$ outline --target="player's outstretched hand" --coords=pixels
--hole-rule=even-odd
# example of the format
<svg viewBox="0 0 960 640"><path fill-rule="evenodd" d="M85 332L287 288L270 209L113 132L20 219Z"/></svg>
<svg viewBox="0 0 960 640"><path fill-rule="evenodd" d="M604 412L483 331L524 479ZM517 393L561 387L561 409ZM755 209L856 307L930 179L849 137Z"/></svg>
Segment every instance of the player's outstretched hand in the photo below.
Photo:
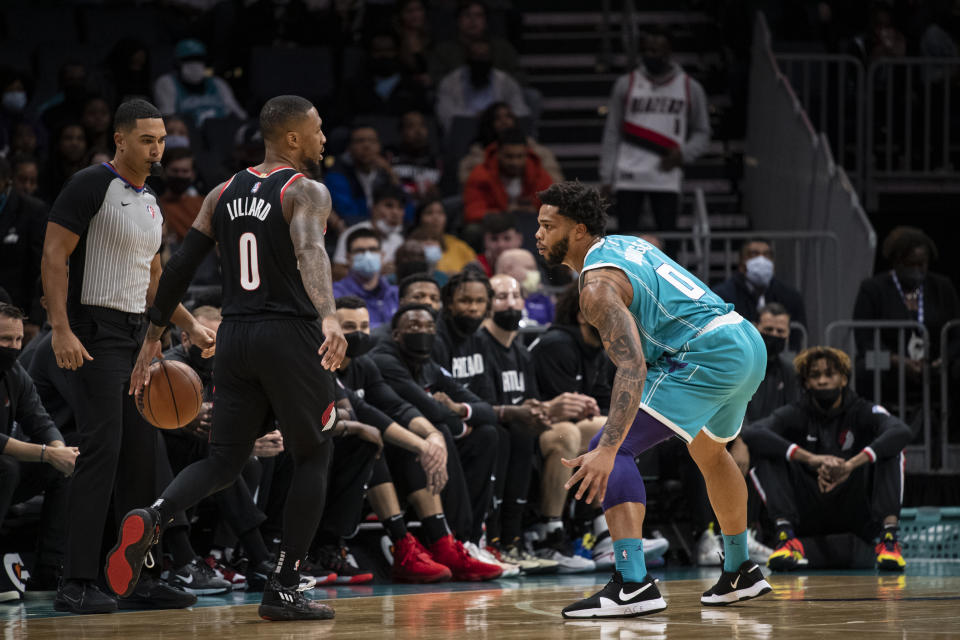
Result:
<svg viewBox="0 0 960 640"><path fill-rule="evenodd" d="M149 368L152 362L156 358L163 358L160 341L159 339L153 340L145 339L140 351L135 365L131 374L130 385L128 394L139 397L142 393L144 387L149 384L150 378Z"/></svg>
<svg viewBox="0 0 960 640"><path fill-rule="evenodd" d="M324 335L324 341L319 348L318 353L322 358L322 366L326 369L332 371L338 369L345 355L347 344L340 324L335 315L328 315L322 319L322 331Z"/></svg>
<svg viewBox="0 0 960 640"><path fill-rule="evenodd" d="M599 447L572 460L560 459L564 465L571 468L579 467L564 486L566 490L581 482L575 497L579 501L586 494L585 504L600 504L604 500L608 480L614 465L616 453L616 449L611 447Z"/></svg>
<svg viewBox="0 0 960 640"><path fill-rule="evenodd" d="M193 326L188 330L188 335L192 344L202 349L202 358L209 358L215 356L216 340L216 332L200 323L196 321Z"/></svg>

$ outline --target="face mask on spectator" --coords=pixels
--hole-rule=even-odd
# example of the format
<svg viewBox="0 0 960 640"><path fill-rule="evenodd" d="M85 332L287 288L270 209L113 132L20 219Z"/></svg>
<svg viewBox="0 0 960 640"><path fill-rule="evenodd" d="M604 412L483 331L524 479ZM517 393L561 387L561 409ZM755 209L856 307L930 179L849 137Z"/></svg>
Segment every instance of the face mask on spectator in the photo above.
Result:
<svg viewBox="0 0 960 640"><path fill-rule="evenodd" d="M746 279L754 286L761 289L766 289L772 279L774 272L774 263L768 258L764 256L756 256L746 261Z"/></svg>
<svg viewBox="0 0 960 640"><path fill-rule="evenodd" d="M12 369L20 353L20 350L12 347L0 347L0 375L4 374L8 371Z"/></svg>
<svg viewBox="0 0 960 640"><path fill-rule="evenodd" d="M505 310L493 312L493 322L500 328L506 331L514 331L518 330L523 314L522 310L514 309L510 308Z"/></svg>
<svg viewBox="0 0 960 640"><path fill-rule="evenodd" d="M471 84L475 87L483 87L490 83L490 77L492 66L492 62L488 60L470 60L468 64Z"/></svg>
<svg viewBox="0 0 960 640"><path fill-rule="evenodd" d="M190 146L189 140L187 136L179 135L167 135L165 142L165 148L169 150L175 148L185 148Z"/></svg>
<svg viewBox="0 0 960 640"><path fill-rule="evenodd" d="M921 287L924 279L924 274L923 270L917 267L905 267L896 270L896 276L900 283L901 287L904 291L915 291Z"/></svg>
<svg viewBox="0 0 960 640"><path fill-rule="evenodd" d="M424 245L424 253L428 264L432 266L439 262L442 257L443 252L439 245Z"/></svg>
<svg viewBox="0 0 960 640"><path fill-rule="evenodd" d="M379 252L369 251L364 251L353 256L351 268L356 275L363 279L369 279L379 274L381 267L381 257Z"/></svg>
<svg viewBox="0 0 960 640"><path fill-rule="evenodd" d="M768 359L772 359L784 351L786 344L786 338L765 333L760 333L766 347Z"/></svg>
<svg viewBox="0 0 960 640"><path fill-rule="evenodd" d="M435 338L435 334L431 333L409 333L401 335L401 344L405 353L417 360L428 360L431 354Z"/></svg>
<svg viewBox="0 0 960 640"><path fill-rule="evenodd" d="M458 331L463 335L470 335L476 332L482 323L482 318L475 318L464 315L453 315L452 318L454 325Z"/></svg>
<svg viewBox="0 0 960 640"><path fill-rule="evenodd" d="M387 236L400 231L403 225L391 225L381 218L380 220L375 220L374 225L379 232L385 236Z"/></svg>
<svg viewBox="0 0 960 640"><path fill-rule="evenodd" d="M346 357L355 358L368 352L373 347L373 339L367 333L360 331L355 331L344 334L347 342Z"/></svg>
<svg viewBox="0 0 960 640"><path fill-rule="evenodd" d="M191 85L196 85L201 83L204 79L206 75L206 65L201 61L190 61L185 62L181 65L180 74L184 82Z"/></svg>
<svg viewBox="0 0 960 640"><path fill-rule="evenodd" d="M27 102L27 94L23 91L8 91L3 94L2 101L2 106L7 112L14 113L21 113L25 109Z"/></svg>
<svg viewBox="0 0 960 640"><path fill-rule="evenodd" d="M809 390L814 400L820 408L826 410L833 407L834 402L835 403L842 393L842 388L837 388L835 389L811 389Z"/></svg>
<svg viewBox="0 0 960 640"><path fill-rule="evenodd" d="M173 194L180 195L184 193L189 187L191 183L190 179L185 177L167 177L164 181L165 185Z"/></svg>

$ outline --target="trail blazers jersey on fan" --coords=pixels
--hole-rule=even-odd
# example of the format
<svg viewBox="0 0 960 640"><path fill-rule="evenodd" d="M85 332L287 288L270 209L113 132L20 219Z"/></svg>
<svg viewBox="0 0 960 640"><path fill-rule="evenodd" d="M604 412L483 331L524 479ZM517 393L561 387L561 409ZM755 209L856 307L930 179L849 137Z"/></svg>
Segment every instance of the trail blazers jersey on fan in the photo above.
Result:
<svg viewBox="0 0 960 640"><path fill-rule="evenodd" d="M642 67L618 79L610 99L601 155L600 177L603 184L612 184L615 190L660 191L679 192L682 175L680 167L665 172L659 169L661 158L673 148L680 148L685 162L689 162L702 153L709 143L710 131L705 97L702 87L674 64L670 72L653 80Z"/></svg>
<svg viewBox="0 0 960 640"><path fill-rule="evenodd" d="M226 184L219 195L213 217L214 236L219 246L223 276L223 317L243 316L254 319L274 316L315 319L319 316L304 288L290 235L289 225L283 217L282 200L286 188L306 176L289 167L280 167L264 175L251 168L238 172Z"/></svg>

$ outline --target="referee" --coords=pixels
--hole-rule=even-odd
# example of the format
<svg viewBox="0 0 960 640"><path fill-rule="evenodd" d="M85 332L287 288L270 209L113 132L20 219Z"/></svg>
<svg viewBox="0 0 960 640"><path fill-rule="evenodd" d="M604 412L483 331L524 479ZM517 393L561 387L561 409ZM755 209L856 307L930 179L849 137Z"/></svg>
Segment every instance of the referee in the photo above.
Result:
<svg viewBox="0 0 960 640"><path fill-rule="evenodd" d="M144 327L143 312L155 292L161 268L160 255L162 217L154 193L144 182L162 156L166 133L160 112L146 100L134 99L120 105L114 117L116 153L112 161L82 169L67 182L51 209L44 243L41 272L57 365L66 370L79 434L81 451L69 491L64 575L54 603L56 610L77 613L106 613L119 608L178 608L192 605L197 598L145 576L132 595L118 602L95 585L102 562L101 541L111 495L119 514L152 499L156 492L154 466L158 433L141 418L127 389ZM214 334L200 324L181 306L171 319L179 326L187 328L192 343L207 348L213 346Z"/></svg>

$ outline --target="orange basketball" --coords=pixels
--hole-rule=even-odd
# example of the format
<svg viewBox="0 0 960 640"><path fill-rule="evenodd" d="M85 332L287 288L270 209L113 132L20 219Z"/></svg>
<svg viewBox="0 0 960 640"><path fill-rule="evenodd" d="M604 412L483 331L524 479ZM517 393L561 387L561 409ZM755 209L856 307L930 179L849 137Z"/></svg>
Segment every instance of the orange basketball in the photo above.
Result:
<svg viewBox="0 0 960 640"><path fill-rule="evenodd" d="M150 381L143 391L137 403L138 410L149 423L161 429L177 429L191 422L199 413L202 403L202 384L198 375L188 364L175 361L161 360L150 365Z"/></svg>

